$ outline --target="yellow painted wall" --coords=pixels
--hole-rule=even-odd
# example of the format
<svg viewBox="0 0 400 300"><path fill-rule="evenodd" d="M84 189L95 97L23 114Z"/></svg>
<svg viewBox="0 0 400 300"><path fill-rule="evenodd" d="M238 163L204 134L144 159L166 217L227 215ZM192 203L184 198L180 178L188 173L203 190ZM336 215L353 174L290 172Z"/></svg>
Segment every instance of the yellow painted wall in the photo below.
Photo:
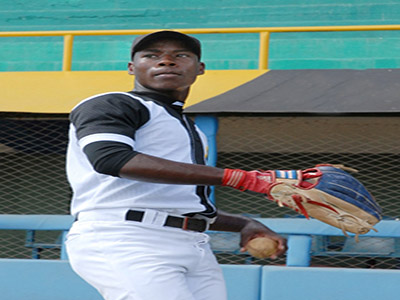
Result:
<svg viewBox="0 0 400 300"><path fill-rule="evenodd" d="M0 111L5 112L57 113L68 113L80 100L99 93L117 91L130 91L133 87L134 76L129 75L124 71L75 71L63 72L0 72ZM262 70L210 70L198 78L192 89L186 104L188 106L221 94L249 81L263 74L268 71Z"/></svg>

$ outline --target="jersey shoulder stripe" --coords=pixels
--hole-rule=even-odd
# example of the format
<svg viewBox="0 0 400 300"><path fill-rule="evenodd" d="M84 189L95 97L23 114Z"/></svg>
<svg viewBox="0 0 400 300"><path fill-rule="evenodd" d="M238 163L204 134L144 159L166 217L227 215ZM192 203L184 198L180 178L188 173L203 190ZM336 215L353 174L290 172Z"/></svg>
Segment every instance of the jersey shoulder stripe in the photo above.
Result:
<svg viewBox="0 0 400 300"><path fill-rule="evenodd" d="M91 143L103 141L107 141L118 142L126 144L134 148L134 143L132 139L126 136L118 134L108 133L97 133L99 134L94 134L83 137L79 142L80 148L82 149L86 146Z"/></svg>

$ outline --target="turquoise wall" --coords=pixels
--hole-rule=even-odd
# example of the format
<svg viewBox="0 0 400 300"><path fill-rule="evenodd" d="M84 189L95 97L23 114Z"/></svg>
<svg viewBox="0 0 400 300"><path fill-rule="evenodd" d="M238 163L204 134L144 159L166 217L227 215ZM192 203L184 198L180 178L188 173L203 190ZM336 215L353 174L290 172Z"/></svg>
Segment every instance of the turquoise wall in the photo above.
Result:
<svg viewBox="0 0 400 300"><path fill-rule="evenodd" d="M400 0L378 0L329 1L325 0L298 1L292 0L228 0L215 1L209 0L151 0L147 1L125 0L108 1L104 0L66 0L34 1L20 0L10 1L0 0L0 31L128 29L244 27L297 26L398 24L400 24ZM290 33L271 34L270 69L333 68L400 68L400 32L392 31L379 32L313 33ZM62 58L62 39L55 37L49 38L0 38L0 71L17 71L60 70ZM204 59L209 69L255 69L258 65L258 34L232 34L230 35L198 35L204 46ZM121 36L119 37L77 37L75 41L73 64L73 70L125 70L129 56L129 48L133 36Z"/></svg>

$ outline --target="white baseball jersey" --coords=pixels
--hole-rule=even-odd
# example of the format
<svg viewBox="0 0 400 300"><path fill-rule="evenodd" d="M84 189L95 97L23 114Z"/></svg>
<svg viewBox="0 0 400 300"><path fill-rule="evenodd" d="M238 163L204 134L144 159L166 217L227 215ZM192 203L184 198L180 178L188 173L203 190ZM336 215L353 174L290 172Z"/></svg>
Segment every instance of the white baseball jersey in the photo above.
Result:
<svg viewBox="0 0 400 300"><path fill-rule="evenodd" d="M205 164L205 160L207 143L205 135L194 125L193 121L181 114L183 104L156 94L139 95L135 93L125 93L119 92L101 94L84 100L73 109L70 116L71 121L67 159L67 176L73 191L73 197L71 205L71 214L76 216L79 212L120 208L133 209L154 209L176 215L192 216L198 214L211 218L215 217L216 210L209 198L209 187L205 186L161 184L135 181L99 172L92 164L85 153L88 146L103 142L116 142L129 146L130 155L120 156L120 160L113 164L113 168L120 163L114 173L118 173L120 167L136 153L142 153L179 162L199 164Z"/></svg>

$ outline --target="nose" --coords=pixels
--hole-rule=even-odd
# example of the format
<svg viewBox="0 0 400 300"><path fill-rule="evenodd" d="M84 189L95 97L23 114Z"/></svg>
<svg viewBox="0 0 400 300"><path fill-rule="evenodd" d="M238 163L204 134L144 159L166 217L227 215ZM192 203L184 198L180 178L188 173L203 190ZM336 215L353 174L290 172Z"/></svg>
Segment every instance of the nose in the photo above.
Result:
<svg viewBox="0 0 400 300"><path fill-rule="evenodd" d="M163 55L159 61L158 65L159 64L161 66L175 66L176 64L173 56L171 55L165 54L167 55Z"/></svg>

